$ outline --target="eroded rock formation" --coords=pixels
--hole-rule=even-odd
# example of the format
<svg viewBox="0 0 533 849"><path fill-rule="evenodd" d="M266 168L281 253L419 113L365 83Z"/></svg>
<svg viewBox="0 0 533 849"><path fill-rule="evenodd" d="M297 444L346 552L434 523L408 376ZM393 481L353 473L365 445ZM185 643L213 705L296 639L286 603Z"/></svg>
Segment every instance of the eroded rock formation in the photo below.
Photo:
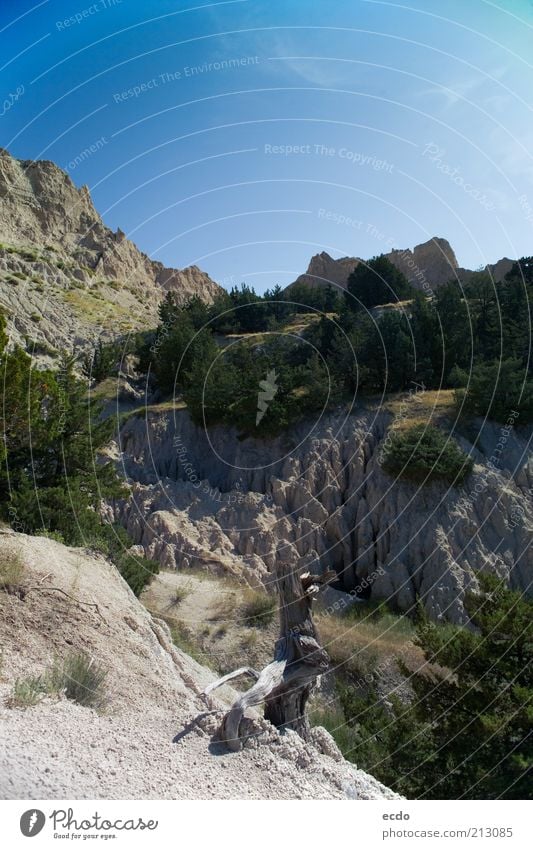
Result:
<svg viewBox="0 0 533 849"><path fill-rule="evenodd" d="M310 568L336 569L342 589L389 601L400 610L410 610L420 597L432 618L464 622L463 593L476 584L476 570L489 570L503 576L511 586L526 590L532 581L533 557L530 544L533 530L533 464L528 452L529 432L509 433L501 463L493 468L488 461L501 434L498 425L485 424L476 448L461 436L459 442L476 459L473 473L461 489L438 483L420 486L392 478L381 469L380 454L391 417L387 411L366 409L350 416L329 415L310 433L304 424L274 441L239 440L236 433L219 428L206 432L192 424L186 411L148 414L147 418L133 417L124 425L115 451L120 468L132 485L132 499L109 506L109 517L118 519L148 555L173 568L201 567L217 573L230 572L243 580L268 583L273 567L273 554L279 541L287 541Z"/></svg>
<svg viewBox="0 0 533 849"><path fill-rule="evenodd" d="M473 272L460 267L452 247L446 239L435 236L426 242L418 245L412 249L395 249L384 255L402 272L416 289L429 293L435 288L451 280L467 281ZM312 257L306 272L298 277L295 283L303 283L313 287L331 285L346 289L349 276L362 260L356 257L345 257L335 260L325 251ZM492 265L487 265L486 269L495 282L500 282L512 267L512 260L504 258Z"/></svg>
<svg viewBox="0 0 533 849"><path fill-rule="evenodd" d="M10 338L20 344L25 344L28 338L37 344L37 353L42 354L63 348L71 350L86 345L99 336L110 338L129 331L154 327L158 322L157 309L166 291L173 291L182 302L195 295L210 303L221 288L195 265L178 271L151 259L137 248L119 228L115 233L105 225L95 208L87 186L77 189L68 174L51 161L19 161L0 148L0 303L10 319Z"/></svg>

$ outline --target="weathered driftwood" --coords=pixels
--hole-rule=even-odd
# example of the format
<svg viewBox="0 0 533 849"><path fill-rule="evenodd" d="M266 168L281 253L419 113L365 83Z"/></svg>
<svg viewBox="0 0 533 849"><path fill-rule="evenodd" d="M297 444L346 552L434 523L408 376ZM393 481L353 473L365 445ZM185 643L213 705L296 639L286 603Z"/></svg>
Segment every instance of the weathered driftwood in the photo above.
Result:
<svg viewBox="0 0 533 849"><path fill-rule="evenodd" d="M259 673L249 667L242 667L211 684L205 692L210 692L228 681L245 674L256 679L256 683L236 700L222 721L221 736L231 750L237 751L241 748L240 725L246 709L264 703L264 717L281 729L292 729L305 738L309 730L305 708L316 679L328 669L329 657L320 645L311 613L312 602L321 586L336 576L330 572L322 576L298 572L291 549L286 545L277 550L276 578L280 601L280 634L275 646L274 660Z"/></svg>

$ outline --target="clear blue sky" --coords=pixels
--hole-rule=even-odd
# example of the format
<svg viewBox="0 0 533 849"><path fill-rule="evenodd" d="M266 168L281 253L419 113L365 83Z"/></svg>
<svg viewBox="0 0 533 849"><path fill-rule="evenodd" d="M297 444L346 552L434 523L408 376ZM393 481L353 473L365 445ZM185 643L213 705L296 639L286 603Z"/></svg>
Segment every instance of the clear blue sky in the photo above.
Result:
<svg viewBox="0 0 533 849"><path fill-rule="evenodd" d="M435 234L449 239L462 266L475 267L502 257L533 254L533 9L532 0L407 0L403 3L360 0L242 0L236 2L109 0L45 0L34 5L26 0L3 0L0 10L2 109L0 142L19 158L47 158L68 169L76 185L87 184L107 225L122 228L145 252L171 266L198 264L224 285L248 281L260 291L276 282L286 284L305 268L311 255L325 249L334 256L355 255L369 257L393 247L411 247Z"/></svg>

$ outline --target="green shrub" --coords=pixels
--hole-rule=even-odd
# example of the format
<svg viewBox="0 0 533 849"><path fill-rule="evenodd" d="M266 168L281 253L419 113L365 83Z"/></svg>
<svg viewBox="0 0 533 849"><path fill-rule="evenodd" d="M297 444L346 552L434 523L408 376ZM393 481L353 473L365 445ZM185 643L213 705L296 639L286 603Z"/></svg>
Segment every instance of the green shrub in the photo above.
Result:
<svg viewBox="0 0 533 849"><path fill-rule="evenodd" d="M66 698L76 702L82 706L100 709L106 704L105 684L108 674L107 670L83 652L70 653L61 661L56 661L49 677L51 691L59 693L64 692Z"/></svg>
<svg viewBox="0 0 533 849"><path fill-rule="evenodd" d="M277 602L275 598L262 592L250 591L245 598L241 611L244 624L251 627L265 627L273 621L277 608Z"/></svg>
<svg viewBox="0 0 533 849"><path fill-rule="evenodd" d="M29 676L23 679L16 679L12 694L8 700L9 707L27 707L34 706L44 695L59 695L64 694L67 699L74 701L85 707L91 707L97 710L103 708L107 700L105 692L105 683L109 672L83 652L74 652L67 655L62 661L56 660L52 668L40 676Z"/></svg>
<svg viewBox="0 0 533 849"><path fill-rule="evenodd" d="M173 619L167 621L170 628L172 639L175 645L185 653L201 664L211 666L212 662L198 646L191 631L183 622Z"/></svg>
<svg viewBox="0 0 533 849"><path fill-rule="evenodd" d="M45 529L42 529L38 531L37 535L53 540L62 544L65 544L65 540L62 534L57 531L53 531Z"/></svg>
<svg viewBox="0 0 533 849"><path fill-rule="evenodd" d="M47 680L44 676L28 676L27 678L21 679L17 679L14 685L13 691L7 702L9 707L28 707L36 705L41 698L49 692L49 684Z"/></svg>
<svg viewBox="0 0 533 849"><path fill-rule="evenodd" d="M460 449L456 442L436 427L424 425L417 425L394 433L388 439L383 454L382 468L390 474L419 482L423 481L442 480L452 484L459 485L473 469L473 460Z"/></svg>
<svg viewBox="0 0 533 849"><path fill-rule="evenodd" d="M159 564L155 561L142 557L124 552L116 558L112 557L121 575L126 581L136 596L139 596L144 588L153 578L153 576L159 572Z"/></svg>

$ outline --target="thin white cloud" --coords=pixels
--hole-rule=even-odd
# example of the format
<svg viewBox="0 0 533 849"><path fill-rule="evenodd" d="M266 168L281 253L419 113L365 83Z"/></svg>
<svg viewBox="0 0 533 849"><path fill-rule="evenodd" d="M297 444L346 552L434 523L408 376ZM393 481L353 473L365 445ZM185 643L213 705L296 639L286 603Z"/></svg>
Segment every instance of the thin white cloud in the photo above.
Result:
<svg viewBox="0 0 533 849"><path fill-rule="evenodd" d="M489 98L498 97L504 97L505 95L495 95L493 86L498 84L505 74L507 70L507 66L499 66L485 75L480 72L467 78L462 78L449 83L444 83L441 85L435 85L421 91L422 95L435 97L436 96L444 99L444 109L450 108L461 102L465 99L470 100L478 99L484 88L490 87L488 92ZM486 104L486 98L482 101Z"/></svg>

